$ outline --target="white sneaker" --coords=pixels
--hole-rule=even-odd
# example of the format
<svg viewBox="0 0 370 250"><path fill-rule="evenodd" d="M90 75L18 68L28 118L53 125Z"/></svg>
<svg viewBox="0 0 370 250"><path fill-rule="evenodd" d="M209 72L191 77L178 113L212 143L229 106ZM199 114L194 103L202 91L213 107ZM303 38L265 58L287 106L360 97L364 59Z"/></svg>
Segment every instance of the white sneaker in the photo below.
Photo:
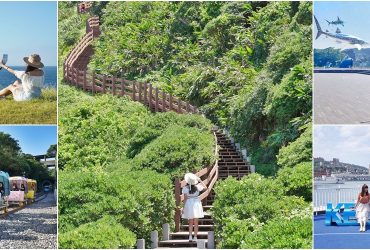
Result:
<svg viewBox="0 0 370 250"><path fill-rule="evenodd" d="M192 236L190 234L189 236L189 240L191 243L192 239Z"/></svg>
<svg viewBox="0 0 370 250"><path fill-rule="evenodd" d="M193 241L197 241L197 237L195 236L194 235Z"/></svg>

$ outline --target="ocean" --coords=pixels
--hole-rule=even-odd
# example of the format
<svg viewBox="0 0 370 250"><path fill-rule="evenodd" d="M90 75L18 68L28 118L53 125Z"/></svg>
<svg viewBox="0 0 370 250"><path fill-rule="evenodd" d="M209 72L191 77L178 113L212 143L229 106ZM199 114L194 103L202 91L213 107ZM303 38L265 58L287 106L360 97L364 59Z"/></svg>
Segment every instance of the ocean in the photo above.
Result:
<svg viewBox="0 0 370 250"><path fill-rule="evenodd" d="M44 86L47 87L51 87L56 88L57 84L57 67L55 66L47 66L43 68L45 76L45 82ZM1 89L9 85L15 81L16 77L15 76L4 69L3 68L0 72L0 87ZM25 70L25 66L8 66L15 70L19 70L23 71Z"/></svg>
<svg viewBox="0 0 370 250"><path fill-rule="evenodd" d="M361 192L361 188L364 183L370 186L370 182L364 181L347 181L343 184L314 184L314 209L317 211L324 209L328 203L332 203L334 206L340 202L355 202L359 193Z"/></svg>

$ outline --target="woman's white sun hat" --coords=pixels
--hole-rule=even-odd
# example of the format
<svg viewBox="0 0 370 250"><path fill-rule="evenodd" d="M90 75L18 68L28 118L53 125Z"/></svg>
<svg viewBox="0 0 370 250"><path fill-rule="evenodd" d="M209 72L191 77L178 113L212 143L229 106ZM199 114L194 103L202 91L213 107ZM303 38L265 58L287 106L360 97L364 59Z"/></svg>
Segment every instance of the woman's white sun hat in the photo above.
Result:
<svg viewBox="0 0 370 250"><path fill-rule="evenodd" d="M191 185L195 185L198 184L199 180L199 177L192 173L187 173L184 178L187 184Z"/></svg>
<svg viewBox="0 0 370 250"><path fill-rule="evenodd" d="M38 68L43 68L44 66L44 65L41 61L41 57L37 54L33 54L28 57L24 57L23 59L25 63L31 66Z"/></svg>

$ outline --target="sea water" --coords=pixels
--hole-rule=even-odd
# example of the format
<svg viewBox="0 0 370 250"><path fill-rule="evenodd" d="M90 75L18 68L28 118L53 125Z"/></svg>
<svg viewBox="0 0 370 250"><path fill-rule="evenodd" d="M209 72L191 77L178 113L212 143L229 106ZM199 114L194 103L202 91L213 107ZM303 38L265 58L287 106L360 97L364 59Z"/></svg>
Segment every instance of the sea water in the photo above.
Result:
<svg viewBox="0 0 370 250"><path fill-rule="evenodd" d="M57 84L57 67L55 66L47 66L43 68L45 77L44 87L49 87L56 88ZM0 72L0 87L1 89L9 85L14 82L17 78L6 70L2 69ZM11 68L15 70L24 71L26 67L24 66L8 66Z"/></svg>
<svg viewBox="0 0 370 250"><path fill-rule="evenodd" d="M334 206L340 202L356 202L357 197L361 190L362 184L366 184L370 187L370 182L362 181L348 181L343 184L324 184L320 183L320 184L315 183L314 188L314 206L316 211L318 208L322 208L326 207L328 203L332 203Z"/></svg>

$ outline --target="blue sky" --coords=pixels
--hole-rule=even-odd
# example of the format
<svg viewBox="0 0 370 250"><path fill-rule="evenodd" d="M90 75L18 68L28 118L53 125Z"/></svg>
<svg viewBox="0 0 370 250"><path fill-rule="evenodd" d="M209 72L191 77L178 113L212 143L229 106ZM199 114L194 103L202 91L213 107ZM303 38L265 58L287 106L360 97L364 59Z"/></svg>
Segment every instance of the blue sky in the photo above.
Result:
<svg viewBox="0 0 370 250"><path fill-rule="evenodd" d="M42 60L46 66L57 66L57 2L39 2L35 1L23 2L12 1L0 2L0 54L5 53L9 55L8 65L15 66L24 66L23 57L35 53L40 54Z"/></svg>
<svg viewBox="0 0 370 250"><path fill-rule="evenodd" d="M333 158L339 158L341 162L356 164L361 166L368 167L370 163L370 126L355 125L335 126L327 126L322 125L314 127L314 157L322 157L329 161Z"/></svg>
<svg viewBox="0 0 370 250"><path fill-rule="evenodd" d="M370 24L370 2L361 2L355 1L351 2L341 1L318 1L314 3L314 11L315 15L319 22L323 30L328 30L333 34L338 26L342 33L355 36L360 38L370 43L370 34L369 30ZM327 38L322 34L314 43L314 48L325 48L330 47L343 48L343 43L342 45L337 43L333 39ZM331 25L329 26L325 20L333 21L336 20L338 15L344 22L344 27L340 25L336 26ZM314 23L314 40L317 33L317 29Z"/></svg>
<svg viewBox="0 0 370 250"><path fill-rule="evenodd" d="M57 144L57 126L0 126L0 132L4 132L11 135L14 139L18 140L18 142L21 148L23 153L31 154L34 155L45 154L48 148L53 144Z"/></svg>

